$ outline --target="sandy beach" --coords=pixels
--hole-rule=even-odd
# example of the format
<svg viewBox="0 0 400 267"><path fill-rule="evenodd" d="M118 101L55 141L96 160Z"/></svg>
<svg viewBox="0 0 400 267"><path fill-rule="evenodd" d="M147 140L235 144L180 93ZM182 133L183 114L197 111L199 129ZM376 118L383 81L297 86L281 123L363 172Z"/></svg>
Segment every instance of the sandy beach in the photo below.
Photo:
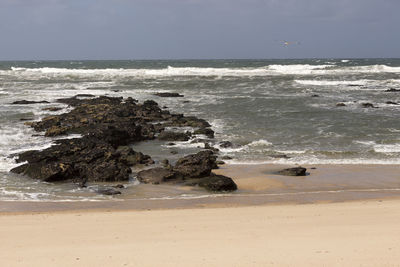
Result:
<svg viewBox="0 0 400 267"><path fill-rule="evenodd" d="M399 200L371 201L323 204L259 206L255 207L188 209L139 211L99 212L55 212L12 215L0 215L1 256L0 266L396 266L400 261L399 225L400 215L398 208L400 204Z"/></svg>
<svg viewBox="0 0 400 267"><path fill-rule="evenodd" d="M120 201L80 202L1 202L0 217L1 255L0 266L206 266L395 266L400 262L399 223L398 175L396 165L323 165L307 166L310 175L302 177L277 176L276 171L285 165L227 165L215 171L232 177L239 187L238 192L214 197L187 199L127 199Z"/></svg>

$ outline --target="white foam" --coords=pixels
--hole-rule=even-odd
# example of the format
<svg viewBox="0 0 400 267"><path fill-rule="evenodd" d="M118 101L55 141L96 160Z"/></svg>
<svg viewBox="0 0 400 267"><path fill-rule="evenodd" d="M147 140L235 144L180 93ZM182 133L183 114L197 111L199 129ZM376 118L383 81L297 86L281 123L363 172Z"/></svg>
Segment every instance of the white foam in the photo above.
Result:
<svg viewBox="0 0 400 267"><path fill-rule="evenodd" d="M271 146L272 144L272 143L264 139L258 139L260 140L253 141L246 146L250 147L263 146Z"/></svg>
<svg viewBox="0 0 400 267"><path fill-rule="evenodd" d="M355 165L364 165L368 164L387 165L396 165L400 164L400 159L360 159L362 158L356 159L324 159L312 157L304 158L291 158L287 159L283 158L267 160L227 160L226 163L235 165L246 164L250 165L269 164L298 164L302 165L309 164L307 165L316 164L328 164L326 165L332 164Z"/></svg>
<svg viewBox="0 0 400 267"><path fill-rule="evenodd" d="M13 67L9 70L0 71L0 74L7 75L12 75L20 77L28 76L33 79L61 77L68 78L81 78L96 77L98 81L102 81L120 77L121 78L128 77L133 78L160 77L183 76L214 76L218 77L225 76L257 76L280 75L284 74L293 75L305 75L316 74L320 75L342 73L380 73L384 72L395 73L400 73L400 67L393 67L385 65L372 65L364 66L338 67L331 65L321 65L299 64L282 65L274 64L256 68L216 68L186 67L170 67L159 69L110 69L83 69L51 68L47 67L41 68L21 68Z"/></svg>
<svg viewBox="0 0 400 267"><path fill-rule="evenodd" d="M400 144L377 144L379 145L375 145L374 148L375 152L384 153L400 153Z"/></svg>
<svg viewBox="0 0 400 267"><path fill-rule="evenodd" d="M363 80L349 81L329 80L295 80L295 82L300 84L307 85L326 86L346 85L355 86L362 86L367 84L372 81L370 80Z"/></svg>

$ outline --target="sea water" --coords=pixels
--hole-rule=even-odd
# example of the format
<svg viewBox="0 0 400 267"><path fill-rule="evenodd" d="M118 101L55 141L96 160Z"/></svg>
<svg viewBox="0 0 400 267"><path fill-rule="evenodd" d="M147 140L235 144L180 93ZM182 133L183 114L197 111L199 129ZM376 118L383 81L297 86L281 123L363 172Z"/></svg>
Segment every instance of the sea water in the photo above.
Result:
<svg viewBox="0 0 400 267"><path fill-rule="evenodd" d="M39 136L29 127L24 125L23 119L39 120L45 116L67 112L70 108L54 101L58 98L69 97L79 94L85 94L132 97L141 101L152 99L174 112L197 116L210 122L216 134L216 145L220 150L220 155L232 156L231 164L243 163L326 164L400 164L400 106L389 102L400 103L400 92L389 92L385 90L400 90L400 59L309 59L305 60L215 60L127 61L62 61L0 62L0 199L17 200L51 199L56 200L72 199L76 200L103 199L88 189L78 189L72 185L55 185L39 182L10 173L10 169L16 166L15 154L27 150L47 148L53 144L54 138ZM172 157L178 158L187 153L195 152L203 143L179 142L173 147L156 141L134 144L133 149L149 154L157 160L167 156L173 148L180 153ZM28 105L11 105L12 101L23 100L45 100L53 103ZM162 98L152 95L156 92L175 92L183 94L185 98ZM217 146L219 141L231 141L234 147L225 148ZM50 106L62 107L59 112L50 112L41 110ZM362 103L372 103L376 108L364 108ZM341 102L346 106L335 106ZM165 191L166 198L170 189Z"/></svg>

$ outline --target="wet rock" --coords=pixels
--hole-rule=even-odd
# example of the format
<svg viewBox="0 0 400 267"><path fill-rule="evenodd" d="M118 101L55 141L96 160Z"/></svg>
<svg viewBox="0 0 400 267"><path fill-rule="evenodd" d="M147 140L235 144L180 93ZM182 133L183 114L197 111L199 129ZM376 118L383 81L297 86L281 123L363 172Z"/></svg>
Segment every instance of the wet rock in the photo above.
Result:
<svg viewBox="0 0 400 267"><path fill-rule="evenodd" d="M164 92L159 92L154 94L155 96L164 97L183 97L185 96L178 93Z"/></svg>
<svg viewBox="0 0 400 267"><path fill-rule="evenodd" d="M217 163L215 164L220 165L224 165L225 163L225 162L220 160L215 162Z"/></svg>
<svg viewBox="0 0 400 267"><path fill-rule="evenodd" d="M384 91L386 92L400 92L400 89L391 88L386 90Z"/></svg>
<svg viewBox="0 0 400 267"><path fill-rule="evenodd" d="M278 158L289 159L290 157L284 154L277 154L273 155L267 155L270 157L274 158Z"/></svg>
<svg viewBox="0 0 400 267"><path fill-rule="evenodd" d="M158 138L187 141L190 137L191 133L180 133L164 131L165 127L192 127L201 129L206 133L211 134L210 124L206 121L192 116L186 117L181 114L172 114L166 110L161 110L156 101L148 100L141 104L135 99L129 98L101 96L92 98L92 95L78 95L70 98L58 99L57 101L73 107L71 111L63 114L45 117L40 122L30 122L26 124L40 132L45 132L45 136L59 136L65 134L80 134L83 138L57 140L52 147L39 151L29 151L19 154L17 162L27 162L11 171L48 182L71 181L82 186L89 182L107 182L128 181L131 174L131 167L137 165L149 165L155 163L150 157L134 150L127 145L140 141ZM174 168L165 160L164 165L169 174L163 170L164 175L158 182L170 181L169 175L175 176L177 180L210 176L212 168L217 168L216 158L211 151L204 151L194 155L190 155L179 160ZM176 150L170 153L178 153Z"/></svg>
<svg viewBox="0 0 400 267"><path fill-rule="evenodd" d="M12 172L25 175L42 181L49 182L56 182L64 180L69 179L73 172L71 165L65 163L55 162L35 162L30 164L24 164L13 169L10 171Z"/></svg>
<svg viewBox="0 0 400 267"><path fill-rule="evenodd" d="M336 106L338 107L342 107L346 106L346 104L341 102L339 103L337 103Z"/></svg>
<svg viewBox="0 0 400 267"><path fill-rule="evenodd" d="M34 120L34 118L20 118L20 121L29 121Z"/></svg>
<svg viewBox="0 0 400 267"><path fill-rule="evenodd" d="M175 150L171 150L170 153L174 155L179 153L179 152Z"/></svg>
<svg viewBox="0 0 400 267"><path fill-rule="evenodd" d="M278 172L279 174L289 176L306 176L306 168L300 167L293 167L295 168L290 168L284 169Z"/></svg>
<svg viewBox="0 0 400 267"><path fill-rule="evenodd" d="M91 94L77 94L76 97L95 97L95 95Z"/></svg>
<svg viewBox="0 0 400 267"><path fill-rule="evenodd" d="M214 131L212 129L208 128L201 128L196 130L192 133L196 135L205 135L209 138L214 138Z"/></svg>
<svg viewBox="0 0 400 267"><path fill-rule="evenodd" d="M64 109L60 107L49 107L41 109L44 111L52 111L53 112L58 111Z"/></svg>
<svg viewBox="0 0 400 267"><path fill-rule="evenodd" d="M51 102L45 101L34 101L22 100L18 100L20 101L15 101L10 104L17 104L21 105L34 104L49 103Z"/></svg>
<svg viewBox="0 0 400 267"><path fill-rule="evenodd" d="M361 103L361 107L366 108L378 108L376 107L371 103Z"/></svg>
<svg viewBox="0 0 400 267"><path fill-rule="evenodd" d="M319 97L319 95L317 94L312 94L311 97Z"/></svg>
<svg viewBox="0 0 400 267"><path fill-rule="evenodd" d="M56 141L57 144L41 151L28 151L20 154L16 162L29 162L11 170L13 172L23 174L33 178L49 182L71 180L83 185L87 182L105 182L128 181L131 171L130 167L138 163L143 163L151 160L149 156L144 155L131 149L122 151L116 149L111 145L99 139L88 137L60 140Z"/></svg>
<svg viewBox="0 0 400 267"><path fill-rule="evenodd" d="M96 192L96 193L104 195L118 195L122 193L114 188L110 187L107 188L100 188L94 191Z"/></svg>
<svg viewBox="0 0 400 267"><path fill-rule="evenodd" d="M395 105L399 105L399 103L391 101L387 101L386 104Z"/></svg>
<svg viewBox="0 0 400 267"><path fill-rule="evenodd" d="M122 189L127 188L122 184L118 184L112 187L119 189Z"/></svg>
<svg viewBox="0 0 400 267"><path fill-rule="evenodd" d="M168 146L172 146L177 145L175 143L171 142L167 143Z"/></svg>
<svg viewBox="0 0 400 267"><path fill-rule="evenodd" d="M154 168L141 171L137 174L137 179L142 183L158 184L168 182L175 181L178 179L175 172L171 170L164 168L156 167L158 168Z"/></svg>
<svg viewBox="0 0 400 267"><path fill-rule="evenodd" d="M165 167L169 166L170 164L169 165L169 160L167 159L165 159L161 161L161 164Z"/></svg>
<svg viewBox="0 0 400 267"><path fill-rule="evenodd" d="M228 148L233 146L233 144L229 141L222 141L217 144L222 148Z"/></svg>
<svg viewBox="0 0 400 267"><path fill-rule="evenodd" d="M216 148L211 146L209 143L205 143L204 145L204 149L210 150L216 153L219 152L219 149Z"/></svg>
<svg viewBox="0 0 400 267"><path fill-rule="evenodd" d="M234 159L232 157L225 155L226 156L222 156L221 159L224 160L229 160Z"/></svg>
<svg viewBox="0 0 400 267"><path fill-rule="evenodd" d="M182 158L178 160L173 169L174 171L178 173L184 177L190 177L192 178L210 176L212 169L217 169L218 167L216 163L216 157L212 151L206 150L208 151L202 151L195 154L189 155Z"/></svg>
<svg viewBox="0 0 400 267"><path fill-rule="evenodd" d="M56 136L66 134L69 129L69 127L59 126L53 126L47 130L45 134L46 137Z"/></svg>
<svg viewBox="0 0 400 267"><path fill-rule="evenodd" d="M187 133L178 132L166 131L162 131L158 136L157 138L160 140L167 141L187 141L191 138L190 137Z"/></svg>
<svg viewBox="0 0 400 267"><path fill-rule="evenodd" d="M230 178L222 175L217 175L213 174L209 176L199 179L192 179L185 182L185 185L195 186L196 185L204 188L209 191L216 192L228 192L237 190L237 186L234 181Z"/></svg>

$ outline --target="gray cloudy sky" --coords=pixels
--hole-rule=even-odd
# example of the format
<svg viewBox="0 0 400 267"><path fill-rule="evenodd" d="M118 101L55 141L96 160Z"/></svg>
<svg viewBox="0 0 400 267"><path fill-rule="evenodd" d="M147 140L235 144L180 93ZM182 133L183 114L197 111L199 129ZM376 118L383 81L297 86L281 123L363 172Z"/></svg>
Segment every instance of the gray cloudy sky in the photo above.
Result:
<svg viewBox="0 0 400 267"><path fill-rule="evenodd" d="M400 57L400 34L398 29L400 24L400 0L0 0L0 60L49 59L181 59L190 58L197 59L220 58L280 58L341 57ZM300 42L300 44L284 46L282 40Z"/></svg>

